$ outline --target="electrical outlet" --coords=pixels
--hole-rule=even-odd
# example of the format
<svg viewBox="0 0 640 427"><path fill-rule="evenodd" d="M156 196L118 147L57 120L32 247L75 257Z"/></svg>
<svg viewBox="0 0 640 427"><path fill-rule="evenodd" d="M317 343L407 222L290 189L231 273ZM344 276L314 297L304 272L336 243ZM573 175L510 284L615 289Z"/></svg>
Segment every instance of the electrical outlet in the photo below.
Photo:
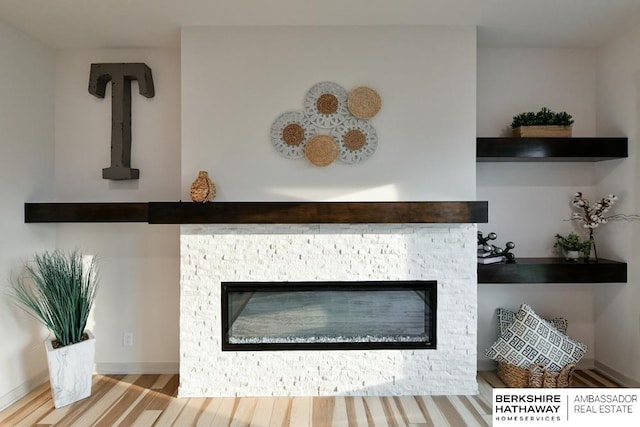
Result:
<svg viewBox="0 0 640 427"><path fill-rule="evenodd" d="M123 345L128 347L133 346L133 333L131 332L124 332L123 335Z"/></svg>

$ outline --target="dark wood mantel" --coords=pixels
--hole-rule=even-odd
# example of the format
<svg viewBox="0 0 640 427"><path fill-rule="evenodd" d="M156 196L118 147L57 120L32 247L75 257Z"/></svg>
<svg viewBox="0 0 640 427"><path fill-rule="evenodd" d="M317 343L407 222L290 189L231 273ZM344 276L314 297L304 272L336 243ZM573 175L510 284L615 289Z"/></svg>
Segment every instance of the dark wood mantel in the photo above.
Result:
<svg viewBox="0 0 640 427"><path fill-rule="evenodd" d="M290 223L294 224L307 223L488 223L488 201L368 202L214 202L207 203L177 202L121 203L25 203L25 223L114 222L138 222L154 224L261 224Z"/></svg>

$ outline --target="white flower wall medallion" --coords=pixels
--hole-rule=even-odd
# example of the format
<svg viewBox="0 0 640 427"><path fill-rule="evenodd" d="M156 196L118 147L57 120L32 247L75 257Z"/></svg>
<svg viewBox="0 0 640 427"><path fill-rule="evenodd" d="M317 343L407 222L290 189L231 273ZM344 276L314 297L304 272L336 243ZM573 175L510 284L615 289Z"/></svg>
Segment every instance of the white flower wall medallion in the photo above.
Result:
<svg viewBox="0 0 640 427"><path fill-rule="evenodd" d="M304 157L304 152L305 146L309 139L316 134L316 129L303 112L296 111L294 112L286 112L280 115L274 122L271 128L271 139L274 146L279 153L288 158L296 159Z"/></svg>
<svg viewBox="0 0 640 427"><path fill-rule="evenodd" d="M336 83L330 82L322 82L313 86L307 93L305 97L304 108L304 113L311 121L315 125L321 128L332 128L338 125L344 121L348 114L347 105L347 94L346 90Z"/></svg>
<svg viewBox="0 0 640 427"><path fill-rule="evenodd" d="M271 141L276 150L285 157L292 159L306 158L315 166L327 166L337 159L346 164L353 164L365 161L375 153L378 143L377 132L368 120L377 114L381 107L381 98L375 90L364 86L357 87L349 92L335 82L318 82L305 94L303 111L294 111L286 112L277 117L271 127ZM307 144L313 138L313 144Z"/></svg>
<svg viewBox="0 0 640 427"><path fill-rule="evenodd" d="M366 160L373 155L376 150L378 141L376 132L372 125L366 120L354 118L350 118L331 130L331 134L337 142L339 150L339 158L342 162L350 164L361 162Z"/></svg>

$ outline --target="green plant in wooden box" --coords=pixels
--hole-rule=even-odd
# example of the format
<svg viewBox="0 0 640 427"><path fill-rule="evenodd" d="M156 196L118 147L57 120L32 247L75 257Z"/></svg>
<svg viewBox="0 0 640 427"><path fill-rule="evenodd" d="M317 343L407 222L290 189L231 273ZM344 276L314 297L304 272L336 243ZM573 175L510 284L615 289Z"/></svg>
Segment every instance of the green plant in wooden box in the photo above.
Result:
<svg viewBox="0 0 640 427"><path fill-rule="evenodd" d="M571 115L566 112L554 112L543 106L539 112L524 112L514 116L511 126L515 136L524 137L571 137L572 131L571 127L574 121Z"/></svg>

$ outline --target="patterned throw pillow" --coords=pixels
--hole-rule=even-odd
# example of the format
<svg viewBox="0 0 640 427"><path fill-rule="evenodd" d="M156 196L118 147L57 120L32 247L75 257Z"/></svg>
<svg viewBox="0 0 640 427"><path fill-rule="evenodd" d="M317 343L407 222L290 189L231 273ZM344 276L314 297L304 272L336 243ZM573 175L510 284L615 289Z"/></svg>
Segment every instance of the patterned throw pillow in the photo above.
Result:
<svg viewBox="0 0 640 427"><path fill-rule="evenodd" d="M502 335L510 325L514 322L516 313L512 311L502 308L497 308L496 312L498 324L498 336ZM567 319L559 317L551 319L544 319L562 333L566 334L568 323Z"/></svg>
<svg viewBox="0 0 640 427"><path fill-rule="evenodd" d="M560 332L539 316L528 305L523 304L515 316L515 320L498 339L486 352L486 356L494 360L526 368L533 364L543 364L549 371L558 372L567 364L575 364L584 356L588 346Z"/></svg>

